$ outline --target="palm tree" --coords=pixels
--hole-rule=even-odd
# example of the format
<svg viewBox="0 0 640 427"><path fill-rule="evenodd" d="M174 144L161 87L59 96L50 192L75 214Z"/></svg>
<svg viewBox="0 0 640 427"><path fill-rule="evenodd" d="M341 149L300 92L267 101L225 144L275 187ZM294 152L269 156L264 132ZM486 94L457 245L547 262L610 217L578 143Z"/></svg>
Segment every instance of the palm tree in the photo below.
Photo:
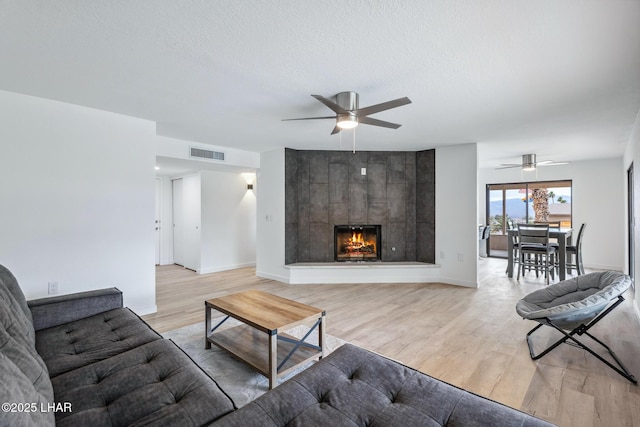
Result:
<svg viewBox="0 0 640 427"><path fill-rule="evenodd" d="M567 203L567 200L565 199L561 196L558 197L558 202L561 203Z"/></svg>
<svg viewBox="0 0 640 427"><path fill-rule="evenodd" d="M552 203L555 203L555 196L556 196L554 192L553 191L549 191L548 196L552 201Z"/></svg>
<svg viewBox="0 0 640 427"><path fill-rule="evenodd" d="M548 198L549 200L548 191L546 188L538 188L532 190L533 207L535 214L535 221L542 222L548 221L549 212L548 205Z"/></svg>
<svg viewBox="0 0 640 427"><path fill-rule="evenodd" d="M490 224L491 228L491 234L505 234L504 232L507 227L505 226L511 218L507 215L496 214L495 216L491 218Z"/></svg>

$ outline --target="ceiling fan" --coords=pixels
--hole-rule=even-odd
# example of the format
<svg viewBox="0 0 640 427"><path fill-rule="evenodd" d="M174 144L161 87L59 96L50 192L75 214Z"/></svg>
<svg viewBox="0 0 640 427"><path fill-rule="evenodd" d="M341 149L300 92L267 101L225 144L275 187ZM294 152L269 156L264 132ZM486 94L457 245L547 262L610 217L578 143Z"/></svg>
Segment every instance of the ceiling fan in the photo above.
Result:
<svg viewBox="0 0 640 427"><path fill-rule="evenodd" d="M349 91L338 93L335 97L335 101L318 95L311 95L330 109L337 114L331 116L283 119L283 121L302 120L329 119L336 119L336 124L330 135L338 133L343 129L350 129L354 128L360 124L365 124L395 129L399 128L402 125L367 117L370 115L411 103L411 100L407 97L400 98L366 107L359 108L359 95L354 92Z"/></svg>
<svg viewBox="0 0 640 427"><path fill-rule="evenodd" d="M516 164L513 163L509 164L501 164L501 167L496 168L496 170L501 169L505 169L512 168L521 167L523 171L531 171L535 170L539 166L543 166L564 165L570 162L555 162L550 160L539 162L536 161L536 154L523 154L522 157L522 164Z"/></svg>

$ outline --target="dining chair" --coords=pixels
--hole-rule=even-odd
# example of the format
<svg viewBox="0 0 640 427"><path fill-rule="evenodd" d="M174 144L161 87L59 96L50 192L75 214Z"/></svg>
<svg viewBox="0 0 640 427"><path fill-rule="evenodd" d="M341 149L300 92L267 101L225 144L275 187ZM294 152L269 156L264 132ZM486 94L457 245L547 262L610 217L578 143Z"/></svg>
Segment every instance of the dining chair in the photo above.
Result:
<svg viewBox="0 0 640 427"><path fill-rule="evenodd" d="M512 262L513 264L513 268L519 268L519 243L517 234L510 235L507 232L507 237L512 240L513 254L513 258ZM517 229L517 223L509 218L507 221L508 229L510 230ZM508 266L505 272L508 273Z"/></svg>
<svg viewBox="0 0 640 427"><path fill-rule="evenodd" d="M556 248L549 244L549 224L518 224L519 253L520 252L517 280L519 280L521 274L524 275L525 269L534 269L537 273L541 270L545 272L546 283L549 284L550 278L554 273Z"/></svg>
<svg viewBox="0 0 640 427"><path fill-rule="evenodd" d="M534 221L534 224L548 224L550 229L561 229L561 221ZM559 252L560 246L556 238L550 238L549 245L553 246L557 252ZM555 257L555 261L554 266L559 273L559 257Z"/></svg>
<svg viewBox="0 0 640 427"><path fill-rule="evenodd" d="M576 245L570 245L566 247L567 261L566 266L568 274L572 274L572 270L574 267L577 271L577 275L581 275L585 274L584 266L582 259L582 248L583 235L586 228L586 223L583 223L580 228L576 241ZM575 262L573 262L573 258L575 255Z"/></svg>
<svg viewBox="0 0 640 427"><path fill-rule="evenodd" d="M534 221L534 224L548 224L549 226L549 228L560 228L561 224L561 222L559 221Z"/></svg>

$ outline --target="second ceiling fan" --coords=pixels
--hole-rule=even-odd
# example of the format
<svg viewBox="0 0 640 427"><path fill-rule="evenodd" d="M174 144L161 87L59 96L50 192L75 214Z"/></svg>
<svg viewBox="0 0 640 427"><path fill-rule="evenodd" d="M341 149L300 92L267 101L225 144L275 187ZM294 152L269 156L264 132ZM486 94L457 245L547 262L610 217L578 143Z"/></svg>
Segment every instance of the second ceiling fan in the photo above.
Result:
<svg viewBox="0 0 640 427"><path fill-rule="evenodd" d="M399 128L402 125L368 117L367 116L380 112L412 103L408 97L401 98L365 107L359 109L359 94L349 91L338 93L335 97L335 101L319 95L310 95L312 96L336 113L335 115L318 117L283 119L283 121L302 120L331 119L336 119L336 124L331 134L337 134L343 129L350 129L354 128L359 124L365 124L395 129Z"/></svg>
<svg viewBox="0 0 640 427"><path fill-rule="evenodd" d="M539 166L543 166L564 165L570 162L555 162L551 160L536 162L536 154L523 154L522 157L522 163L520 164L510 163L512 164L501 164L501 167L496 168L496 170L500 169L504 169L521 167L523 171L531 171L535 170Z"/></svg>

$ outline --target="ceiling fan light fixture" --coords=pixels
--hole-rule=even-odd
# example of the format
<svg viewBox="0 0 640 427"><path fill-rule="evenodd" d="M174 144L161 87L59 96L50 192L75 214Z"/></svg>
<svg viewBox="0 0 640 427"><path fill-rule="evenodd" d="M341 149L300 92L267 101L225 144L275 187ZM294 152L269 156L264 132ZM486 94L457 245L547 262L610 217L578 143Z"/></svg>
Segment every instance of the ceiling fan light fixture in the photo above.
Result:
<svg viewBox="0 0 640 427"><path fill-rule="evenodd" d="M536 155L534 154L526 154L522 155L522 170L525 171L534 171L536 168Z"/></svg>
<svg viewBox="0 0 640 427"><path fill-rule="evenodd" d="M345 114L338 114L337 122L336 125L341 129L352 129L358 126L358 121L356 115L352 113Z"/></svg>

